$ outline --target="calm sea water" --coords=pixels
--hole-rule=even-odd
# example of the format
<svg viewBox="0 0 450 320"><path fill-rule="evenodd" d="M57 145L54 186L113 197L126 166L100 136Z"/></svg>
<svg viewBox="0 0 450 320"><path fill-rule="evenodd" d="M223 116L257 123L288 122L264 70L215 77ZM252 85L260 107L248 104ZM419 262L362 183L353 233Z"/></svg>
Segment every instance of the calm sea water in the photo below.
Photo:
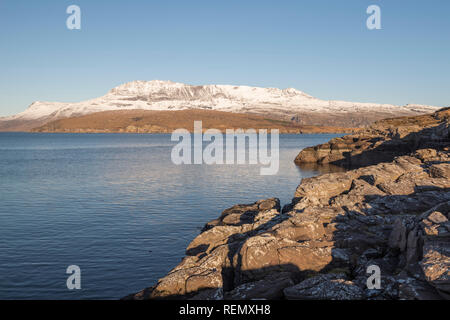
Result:
<svg viewBox="0 0 450 320"><path fill-rule="evenodd" d="M260 176L258 165L173 165L170 156L174 142L170 142L170 135L122 134L56 134L0 133L0 299L116 299L150 286L177 264L184 255L184 250L206 222L217 217L225 209L237 203L250 203L260 199L276 196L285 204L290 201L301 178L317 175L317 168L297 168L292 160L302 148L327 141L337 135L280 135L280 169L276 176ZM81 290L68 290L66 268L70 265L78 265L81 269Z"/></svg>

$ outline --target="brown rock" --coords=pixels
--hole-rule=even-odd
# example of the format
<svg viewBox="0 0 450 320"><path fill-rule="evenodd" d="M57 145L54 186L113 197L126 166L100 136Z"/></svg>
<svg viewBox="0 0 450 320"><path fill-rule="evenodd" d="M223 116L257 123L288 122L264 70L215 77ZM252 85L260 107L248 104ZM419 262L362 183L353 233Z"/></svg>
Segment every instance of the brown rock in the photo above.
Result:
<svg viewBox="0 0 450 320"><path fill-rule="evenodd" d="M304 149L298 155L295 160L296 163L306 163L310 162L323 163L330 163L343 166L352 167L357 167L373 165L382 162L391 162L395 157L408 154L416 150L426 147L429 151L424 150L418 154L422 159L428 161L435 156L436 149L448 146L449 142L449 117L450 111L447 109L443 109L435 113L423 116L398 118L382 120L375 123L363 131L355 134L333 139L327 143L317 146Z"/></svg>

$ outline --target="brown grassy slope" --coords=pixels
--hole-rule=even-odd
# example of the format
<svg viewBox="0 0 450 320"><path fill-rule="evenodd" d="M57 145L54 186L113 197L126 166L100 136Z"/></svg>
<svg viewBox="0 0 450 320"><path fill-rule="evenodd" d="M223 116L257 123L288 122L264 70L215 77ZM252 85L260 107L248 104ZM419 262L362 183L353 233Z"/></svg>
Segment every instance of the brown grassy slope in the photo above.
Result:
<svg viewBox="0 0 450 320"><path fill-rule="evenodd" d="M281 133L345 133L352 132L352 128L321 126L296 125L291 122L266 118L261 116L246 114L241 114L207 110L156 111L140 110L119 110L117 111L108 111L95 113L83 116L62 119L50 122L42 126L35 128L30 131L37 132L115 132L140 133L169 133L178 128L184 128L192 132L193 130L194 121L202 121L203 130L214 128L223 131L227 129L249 128L258 129L279 129Z"/></svg>
<svg viewBox="0 0 450 320"><path fill-rule="evenodd" d="M375 128L380 127L408 127L413 126L426 127L435 125L439 124L442 120L450 118L450 108L443 108L433 113L415 116L398 117L394 118L389 118L377 121L371 126Z"/></svg>
<svg viewBox="0 0 450 320"><path fill-rule="evenodd" d="M39 119L37 120L15 120L1 121L0 119L0 132L24 132L29 131L33 128L43 125L48 121L44 119Z"/></svg>

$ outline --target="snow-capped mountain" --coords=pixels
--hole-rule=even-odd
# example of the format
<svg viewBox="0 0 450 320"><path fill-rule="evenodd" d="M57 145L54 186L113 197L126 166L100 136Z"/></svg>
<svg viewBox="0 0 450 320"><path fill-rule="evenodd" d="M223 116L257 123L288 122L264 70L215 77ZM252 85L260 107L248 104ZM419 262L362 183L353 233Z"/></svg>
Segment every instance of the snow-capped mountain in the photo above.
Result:
<svg viewBox="0 0 450 320"><path fill-rule="evenodd" d="M363 116L370 114L378 114L380 118L427 113L435 111L437 107L418 105L394 106L396 105L337 101L329 101L318 99L298 90L291 88L285 89L224 85L207 85L197 86L167 81L152 80L154 81L135 81L123 84L110 90L107 94L101 97L77 103L43 102L38 101L31 104L25 111L13 116L0 118L0 125L6 122L23 123L31 121L46 122L61 118L77 116L103 111L140 109L151 110L170 110L203 109L223 111L238 113L254 113L303 122L314 119L315 115L333 115L334 118L348 114Z"/></svg>

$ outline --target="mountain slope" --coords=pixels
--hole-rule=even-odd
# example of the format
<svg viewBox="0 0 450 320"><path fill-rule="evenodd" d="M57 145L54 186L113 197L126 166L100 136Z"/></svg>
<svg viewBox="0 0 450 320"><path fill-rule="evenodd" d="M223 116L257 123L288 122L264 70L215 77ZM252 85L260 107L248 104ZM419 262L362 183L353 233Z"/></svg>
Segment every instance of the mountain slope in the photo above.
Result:
<svg viewBox="0 0 450 320"><path fill-rule="evenodd" d="M254 115L207 110L150 111L148 110L118 110L116 111L105 111L77 117L73 117L52 121L44 125L33 129L32 132L65 132L88 133L109 133L113 132L118 133L170 133L179 128L184 128L193 133L194 121L202 121L202 126L203 130L212 129L217 129L223 132L227 129L279 129L280 133L348 133L353 131L352 128L298 125L289 121L276 120Z"/></svg>
<svg viewBox="0 0 450 320"><path fill-rule="evenodd" d="M76 103L42 102L38 101L33 103L25 111L13 116L0 118L0 130L30 129L52 120L89 114L104 111L141 109L146 110L179 110L198 109L222 111L238 113L252 113L285 120L291 120L299 124L344 126L349 127L361 126L386 117L414 115L436 111L436 107L417 105L396 106L387 104L357 103L341 101L329 101L321 100L295 89L284 89L223 85L210 85L196 86L168 81L135 81L120 85L101 97Z"/></svg>

